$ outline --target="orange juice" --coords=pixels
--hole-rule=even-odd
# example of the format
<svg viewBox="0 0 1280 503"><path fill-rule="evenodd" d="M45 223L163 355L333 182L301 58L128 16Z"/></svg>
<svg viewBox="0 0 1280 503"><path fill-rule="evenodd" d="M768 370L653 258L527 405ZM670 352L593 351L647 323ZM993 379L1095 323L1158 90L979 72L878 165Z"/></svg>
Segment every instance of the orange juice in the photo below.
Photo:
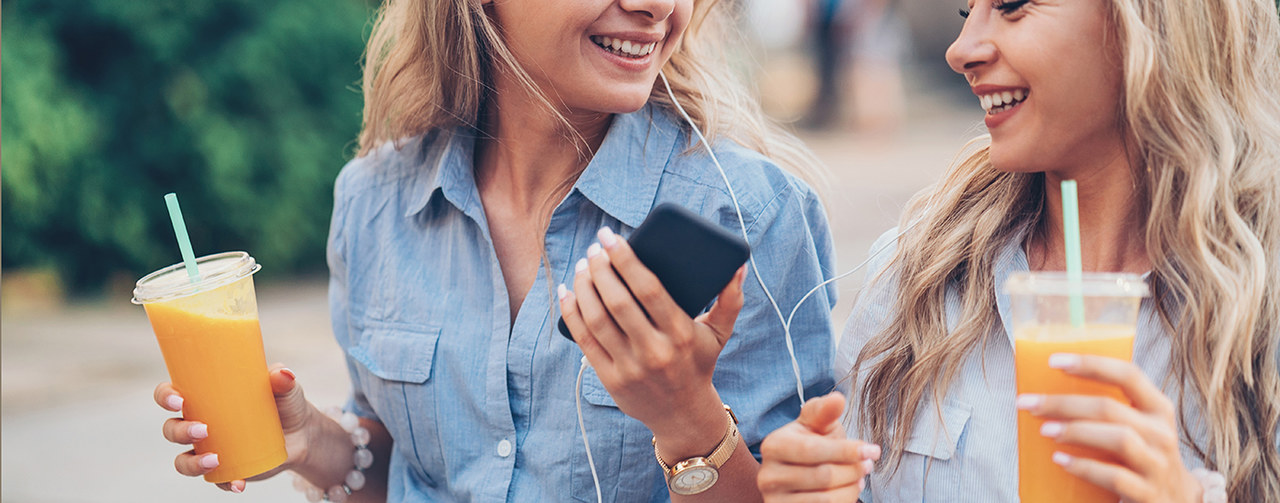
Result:
<svg viewBox="0 0 1280 503"><path fill-rule="evenodd" d="M1097 355L1126 360L1132 359L1135 330L1134 325L1114 324L1087 325L1079 329L1064 325L1031 325L1018 327L1015 333L1015 362L1018 393L1097 395L1112 397L1123 403L1129 403L1119 388L1072 376L1048 366L1049 356L1055 353L1068 353ZM1112 458L1093 449L1058 444L1055 440L1042 436L1039 429L1046 420L1032 416L1028 411L1018 411L1019 493L1022 502L1062 502L1115 503L1119 498L1106 490L1088 483L1068 473L1051 459L1052 453L1058 451L1108 462L1115 462Z"/></svg>
<svg viewBox="0 0 1280 503"><path fill-rule="evenodd" d="M184 397L184 418L208 424L209 438L194 444L196 453L214 452L219 456L220 465L204 476L207 481L216 483L245 478L265 472L283 463L287 457L281 425L270 386L259 324L256 312L252 315L220 315L193 312L171 303L151 303L144 306L157 338L174 386Z"/></svg>

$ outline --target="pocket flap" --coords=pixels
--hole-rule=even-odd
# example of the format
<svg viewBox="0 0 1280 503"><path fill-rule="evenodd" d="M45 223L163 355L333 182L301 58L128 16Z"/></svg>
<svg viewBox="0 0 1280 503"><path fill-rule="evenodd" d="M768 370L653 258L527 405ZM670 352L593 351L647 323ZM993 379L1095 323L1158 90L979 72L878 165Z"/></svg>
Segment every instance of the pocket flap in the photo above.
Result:
<svg viewBox="0 0 1280 503"><path fill-rule="evenodd" d="M599 379L598 375L594 369L588 366L583 376L582 391L582 395L588 403L599 406L617 407L616 403Z"/></svg>
<svg viewBox="0 0 1280 503"><path fill-rule="evenodd" d="M412 383L423 383L429 379L435 350L441 329L438 327L404 324L382 323L372 323L366 328L359 344L348 349L348 354L377 377L388 380Z"/></svg>
<svg viewBox="0 0 1280 503"><path fill-rule="evenodd" d="M941 408L941 418L932 401L925 401L918 410L912 431L904 448L908 452L932 457L941 460L949 460L954 453L971 413L971 406L957 401L946 401Z"/></svg>

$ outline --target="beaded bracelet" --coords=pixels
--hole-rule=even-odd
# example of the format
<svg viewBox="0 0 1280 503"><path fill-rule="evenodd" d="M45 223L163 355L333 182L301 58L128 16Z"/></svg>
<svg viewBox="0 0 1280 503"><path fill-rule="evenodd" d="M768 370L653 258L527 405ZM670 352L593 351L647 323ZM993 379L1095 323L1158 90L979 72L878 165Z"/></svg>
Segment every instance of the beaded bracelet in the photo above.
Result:
<svg viewBox="0 0 1280 503"><path fill-rule="evenodd" d="M304 492L308 501L314 503L321 501L327 501L337 503L344 503L352 492L360 490L364 487L366 480L363 472L373 464L373 455L368 448L370 433L366 428L359 426L358 416L350 412L345 412L335 407L326 411L326 415L335 420L348 433L353 444L356 448L353 458L354 468L347 474L343 483L330 487L326 492L295 473L293 485L295 489Z"/></svg>
<svg viewBox="0 0 1280 503"><path fill-rule="evenodd" d="M1203 488L1203 494L1202 501L1205 503L1227 503L1226 481L1224 477L1221 473L1203 468L1196 468L1190 472L1197 480Z"/></svg>

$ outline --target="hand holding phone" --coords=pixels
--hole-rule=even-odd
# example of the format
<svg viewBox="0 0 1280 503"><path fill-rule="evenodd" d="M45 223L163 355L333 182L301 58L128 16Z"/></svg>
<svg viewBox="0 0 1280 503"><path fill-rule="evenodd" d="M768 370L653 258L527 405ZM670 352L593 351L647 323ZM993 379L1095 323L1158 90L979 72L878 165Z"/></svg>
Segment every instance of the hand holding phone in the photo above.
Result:
<svg viewBox="0 0 1280 503"><path fill-rule="evenodd" d="M654 208L627 240L635 255L659 280L663 287L682 310L692 318L708 306L718 293L725 288L736 272L748 259L750 251L749 246L743 238L675 204L664 203ZM575 340L561 318L557 324L562 335L570 340Z"/></svg>

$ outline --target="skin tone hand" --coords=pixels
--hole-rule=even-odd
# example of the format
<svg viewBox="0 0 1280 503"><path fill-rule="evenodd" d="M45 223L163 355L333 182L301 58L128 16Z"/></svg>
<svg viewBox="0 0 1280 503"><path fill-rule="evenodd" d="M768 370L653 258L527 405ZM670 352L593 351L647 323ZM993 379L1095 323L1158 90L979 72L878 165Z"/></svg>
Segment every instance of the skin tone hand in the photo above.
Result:
<svg viewBox="0 0 1280 503"><path fill-rule="evenodd" d="M865 486L866 475L870 474L881 453L880 446L846 438L844 429L839 422L846 398L838 391L822 397L809 400L802 408L799 418L768 435L761 446L762 464L756 481L767 503L856 501Z"/></svg>
<svg viewBox="0 0 1280 503"><path fill-rule="evenodd" d="M1072 395L1020 395L1017 400L1018 408L1048 420L1040 432L1060 443L1092 448L1112 456L1116 464L1055 452L1053 460L1074 475L1114 493L1128 503L1201 502L1203 489L1182 463L1179 450L1174 405L1132 362L1098 356L1067 354L1053 354L1048 365L1072 375L1116 386L1121 389L1133 405L1127 405L1107 397Z"/></svg>
<svg viewBox="0 0 1280 503"><path fill-rule="evenodd" d="M623 412L648 426L659 441L681 439L693 435L710 451L726 430L726 416L712 381L716 360L731 334L743 301L742 285L746 269L740 269L708 312L693 320L675 303L654 274L639 261L628 244L606 227L598 233L601 245L593 245L588 252L588 258L578 262L573 291L561 290L561 309L564 320L601 380Z"/></svg>

